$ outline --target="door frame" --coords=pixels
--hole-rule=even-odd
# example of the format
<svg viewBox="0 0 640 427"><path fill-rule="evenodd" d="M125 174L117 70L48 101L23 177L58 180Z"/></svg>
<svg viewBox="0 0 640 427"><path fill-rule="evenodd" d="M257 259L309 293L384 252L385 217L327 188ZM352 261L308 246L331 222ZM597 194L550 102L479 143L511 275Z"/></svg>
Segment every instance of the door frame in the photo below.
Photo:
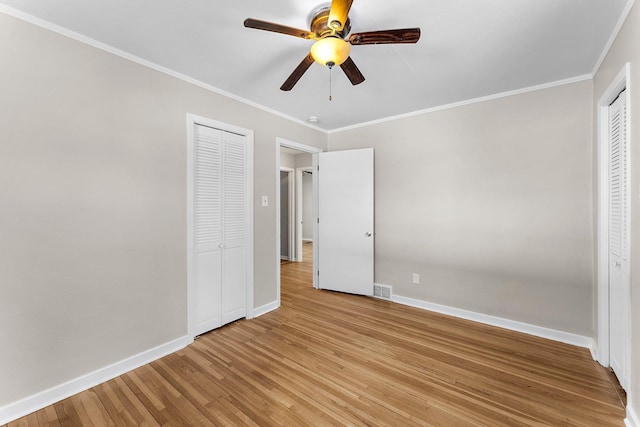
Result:
<svg viewBox="0 0 640 427"><path fill-rule="evenodd" d="M295 179L295 169L281 166L280 168L280 172L286 172L287 174L288 198L287 203L289 214L289 218L288 227L289 231L288 248L288 261L297 261L296 238L296 230L295 223L297 218L296 211L296 206L295 202L296 198ZM280 197L276 198L279 202ZM280 209L281 204L278 204Z"/></svg>
<svg viewBox="0 0 640 427"><path fill-rule="evenodd" d="M187 335L192 341L195 337L195 268L194 234L195 228L194 213L194 174L195 170L194 159L194 130L196 125L201 125L244 136L247 142L246 163L246 185L245 204L246 256L245 260L246 268L246 319L254 318L254 235L253 231L254 217L254 158L253 154L254 140L254 131L192 114L188 112L186 117L187 133L187 210L187 299Z"/></svg>
<svg viewBox="0 0 640 427"><path fill-rule="evenodd" d="M280 308L281 302L281 284L280 261L281 246L280 245L280 214L280 176L279 172L281 167L281 148L284 147L312 154L312 159L313 170L317 172L317 154L324 151L319 148L276 137L275 145L276 153L276 169L277 173L276 186L276 219L276 275L277 285L276 306ZM313 287L317 289L317 221L314 221L313 237L314 241L313 250ZM318 203L317 202L317 174L313 174L313 189L314 195L313 200L314 208L314 218L317 218Z"/></svg>
<svg viewBox="0 0 640 427"><path fill-rule="evenodd" d="M610 327L609 264L609 157L610 149L609 126L609 107L622 91L626 89L625 95L627 103L627 121L631 117L630 86L630 63L627 63L613 81L597 103L598 143L598 206L597 241L597 335L596 358L601 365L609 368L610 362ZM628 345L624 350L623 359L625 366L624 378L619 378L620 383L628 392L631 388L630 370L631 364L630 349ZM626 327L627 343L631 340L630 303L630 297L627 301L626 314ZM623 282L624 292L630 295L629 275L623 275ZM631 138L631 127L627 126L627 150L629 150ZM627 238L630 246L630 231L631 225L628 221ZM632 209L629 203L628 212ZM630 173L630 163L627 167ZM628 195L630 200L630 191Z"/></svg>

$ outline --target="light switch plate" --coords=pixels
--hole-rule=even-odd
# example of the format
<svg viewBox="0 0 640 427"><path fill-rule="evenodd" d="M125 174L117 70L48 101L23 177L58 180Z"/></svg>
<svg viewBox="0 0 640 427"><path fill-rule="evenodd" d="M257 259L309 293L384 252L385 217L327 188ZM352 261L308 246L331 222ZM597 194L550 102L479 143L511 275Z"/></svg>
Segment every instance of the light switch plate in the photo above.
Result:
<svg viewBox="0 0 640 427"><path fill-rule="evenodd" d="M264 195L262 197L262 207L267 207L268 205L268 196Z"/></svg>

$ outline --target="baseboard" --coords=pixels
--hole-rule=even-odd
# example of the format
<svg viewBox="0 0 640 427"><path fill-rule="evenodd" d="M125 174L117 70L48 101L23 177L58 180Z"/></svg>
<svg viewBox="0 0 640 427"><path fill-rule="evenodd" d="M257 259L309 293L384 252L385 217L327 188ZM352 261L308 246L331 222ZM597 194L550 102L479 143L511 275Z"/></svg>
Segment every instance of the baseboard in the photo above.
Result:
<svg viewBox="0 0 640 427"><path fill-rule="evenodd" d="M280 307L280 302L277 300L262 306L254 309L253 312L253 318L261 316L277 309Z"/></svg>
<svg viewBox="0 0 640 427"><path fill-rule="evenodd" d="M394 295L392 301L405 305L423 309L464 319L507 329L560 342L590 349L595 347L593 338L555 330L484 314L432 303L420 300Z"/></svg>
<svg viewBox="0 0 640 427"><path fill-rule="evenodd" d="M628 402L627 405L627 416L624 421L626 427L640 427L640 418L637 413L632 406L630 402Z"/></svg>
<svg viewBox="0 0 640 427"><path fill-rule="evenodd" d="M0 425L6 424L78 393L84 391L109 380L181 349L193 342L185 336L174 340L125 359L87 374L20 400L0 408Z"/></svg>
<svg viewBox="0 0 640 427"><path fill-rule="evenodd" d="M596 360L599 364L600 362L600 357L597 343L593 338L589 347L589 349L592 357L595 362Z"/></svg>

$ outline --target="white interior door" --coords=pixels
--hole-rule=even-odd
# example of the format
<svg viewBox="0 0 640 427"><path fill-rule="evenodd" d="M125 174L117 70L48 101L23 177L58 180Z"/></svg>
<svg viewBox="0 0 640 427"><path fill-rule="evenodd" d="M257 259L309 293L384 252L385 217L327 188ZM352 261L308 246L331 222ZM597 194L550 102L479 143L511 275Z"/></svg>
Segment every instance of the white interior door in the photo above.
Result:
<svg viewBox="0 0 640 427"><path fill-rule="evenodd" d="M626 99L624 90L609 108L609 133L610 147L609 170L609 271L610 317L610 364L623 387L627 388L628 369L626 365L627 355L629 314L628 307L630 297L628 288L629 278L629 255L628 236L629 230L628 169L628 148L626 108Z"/></svg>
<svg viewBox="0 0 640 427"><path fill-rule="evenodd" d="M319 202L318 219L318 286L322 289L365 295L373 295L374 271L374 156L373 148L365 149L330 152L318 154L318 198Z"/></svg>

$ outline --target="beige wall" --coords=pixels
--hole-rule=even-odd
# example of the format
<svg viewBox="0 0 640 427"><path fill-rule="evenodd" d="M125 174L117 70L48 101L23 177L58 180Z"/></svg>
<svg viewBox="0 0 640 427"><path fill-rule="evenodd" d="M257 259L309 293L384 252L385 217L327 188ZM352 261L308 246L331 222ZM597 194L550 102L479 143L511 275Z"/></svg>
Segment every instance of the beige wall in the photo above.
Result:
<svg viewBox="0 0 640 427"><path fill-rule="evenodd" d="M281 149L280 160L280 166L288 168L295 169L296 165L296 156L290 153L284 153Z"/></svg>
<svg viewBox="0 0 640 427"><path fill-rule="evenodd" d="M376 223L375 282L393 286L394 294L586 336L592 336L593 248L592 217L592 83L586 81L573 84L421 115L330 134L329 147L330 151L366 147L375 147L375 219ZM413 272L420 274L420 285L412 285Z"/></svg>
<svg viewBox="0 0 640 427"><path fill-rule="evenodd" d="M640 265L640 207L640 145L640 117L638 113L640 109L640 93L637 85L640 80L640 9L637 4L632 9L623 27L594 80L594 103L597 103L612 82L628 61L631 63L631 86L630 90L631 102L630 108L631 114L631 184L631 240L630 244L631 254L631 306L632 326L631 353L632 359L630 376L632 380L632 388L628 396L628 405L635 411L636 416L640 415L640 328L636 326L640 324L640 276L637 269ZM594 137L594 152L598 142Z"/></svg>
<svg viewBox="0 0 640 427"><path fill-rule="evenodd" d="M301 154L297 154L295 157L295 168L311 167L313 163L312 154L308 153L303 153Z"/></svg>
<svg viewBox="0 0 640 427"><path fill-rule="evenodd" d="M192 113L255 131L255 307L276 300L276 204L261 208L261 194L275 201L277 177L275 167L275 138L280 137L318 147L325 147L327 135L10 17L0 13L0 285L0 407L171 340L186 335L186 113Z"/></svg>

